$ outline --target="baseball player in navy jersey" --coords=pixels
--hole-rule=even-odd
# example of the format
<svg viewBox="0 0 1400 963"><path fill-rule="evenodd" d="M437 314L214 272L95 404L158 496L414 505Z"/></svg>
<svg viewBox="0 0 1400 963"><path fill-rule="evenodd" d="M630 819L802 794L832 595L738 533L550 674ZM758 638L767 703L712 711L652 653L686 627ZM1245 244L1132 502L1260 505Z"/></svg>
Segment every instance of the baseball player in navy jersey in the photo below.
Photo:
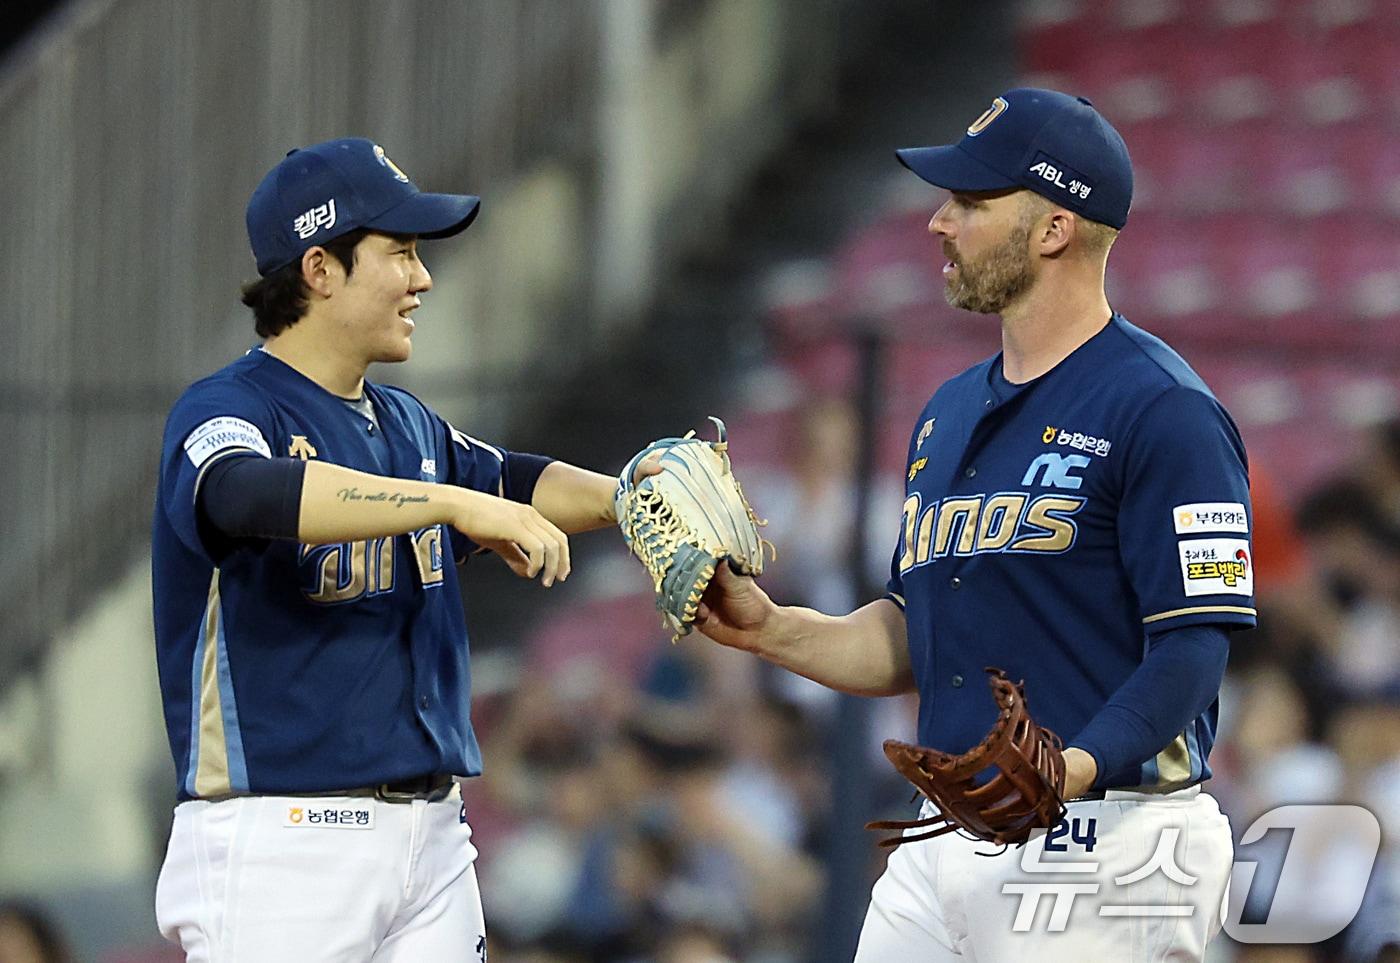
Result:
<svg viewBox="0 0 1400 963"><path fill-rule="evenodd" d="M1220 922L1220 907L1232 861L1231 828L1204 791L1230 631L1255 624L1246 457L1235 425L1204 383L1173 349L1111 309L1104 292L1105 259L1130 207L1133 171L1121 136L1087 101L1048 90L1016 89L999 96L954 145L900 150L899 159L922 179L951 192L928 226L942 248L947 299L957 307L1001 316L1002 352L941 385L915 421L910 434L904 508L886 596L840 618L773 604L754 582L722 568L696 623L705 634L842 691L868 695L919 693L918 741L948 752L966 752L988 732L996 714L982 670L996 665L1024 684L1031 714L1065 739L1067 817L1023 846L1002 848L953 834L898 847L874 889L856 957L862 963L953 960L1006 961L1034 948L1037 961L1199 960Z"/></svg>
<svg viewBox="0 0 1400 963"><path fill-rule="evenodd" d="M568 533L614 525L615 478L487 444L455 429L410 393L365 379L369 363L405 361L411 353L412 313L432 284L417 241L453 235L472 223L478 197L422 193L376 143L343 138L291 152L261 182L247 206L247 227L260 278L243 290L263 343L183 393L166 422L153 533L155 624L159 677L180 799L156 896L159 928L194 961L363 961L486 960L486 942L469 826L455 778L479 774L482 761L469 719L468 639L454 567L478 549L495 551L519 574L550 585L570 574Z"/></svg>

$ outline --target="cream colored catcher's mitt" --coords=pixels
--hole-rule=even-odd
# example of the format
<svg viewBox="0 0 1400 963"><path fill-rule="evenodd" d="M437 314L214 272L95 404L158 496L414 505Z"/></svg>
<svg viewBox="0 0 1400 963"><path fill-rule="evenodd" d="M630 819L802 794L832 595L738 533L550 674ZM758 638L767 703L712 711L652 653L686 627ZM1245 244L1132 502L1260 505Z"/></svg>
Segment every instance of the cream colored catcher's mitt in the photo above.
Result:
<svg viewBox="0 0 1400 963"><path fill-rule="evenodd" d="M700 600L722 559L740 574L757 576L763 572L763 552L773 548L757 531L761 525L731 470L725 424L712 416L719 438L712 443L695 437L694 430L682 438L660 438L635 455L621 473L615 500L616 516L626 542L653 578L657 606L675 641L691 631ZM632 483L639 463L659 450L661 472Z"/></svg>

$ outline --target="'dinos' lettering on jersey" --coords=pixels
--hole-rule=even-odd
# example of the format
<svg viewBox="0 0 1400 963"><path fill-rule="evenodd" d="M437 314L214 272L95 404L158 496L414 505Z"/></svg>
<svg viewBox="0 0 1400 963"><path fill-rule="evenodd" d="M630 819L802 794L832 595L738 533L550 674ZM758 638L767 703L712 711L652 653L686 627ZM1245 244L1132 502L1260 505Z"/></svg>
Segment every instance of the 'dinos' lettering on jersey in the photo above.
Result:
<svg viewBox="0 0 1400 963"><path fill-rule="evenodd" d="M949 555L964 556L993 553L1024 553L1059 554L1069 551L1076 542L1079 528L1073 518L1087 503L1084 497L1046 494L1035 496L1022 492L1006 492L995 494L951 497L924 509L916 492L905 501L903 519L903 543L900 555L900 571L905 572Z"/></svg>
<svg viewBox="0 0 1400 963"><path fill-rule="evenodd" d="M436 588L442 585L444 577L444 569L442 548L443 540L443 530L439 524L413 532L410 537L414 548L421 582L425 589Z"/></svg>
<svg viewBox="0 0 1400 963"><path fill-rule="evenodd" d="M387 536L370 540L320 545L301 545L298 557L302 572L302 591L305 598L317 604L341 604L392 592L395 586L395 537ZM425 589L440 588L444 581L444 530L438 524L408 534L413 551L421 584Z"/></svg>
<svg viewBox="0 0 1400 963"><path fill-rule="evenodd" d="M336 604L355 601L392 591L394 584L394 537L389 536L369 540L323 545L302 545L298 556L303 572L303 594L310 601L320 604Z"/></svg>

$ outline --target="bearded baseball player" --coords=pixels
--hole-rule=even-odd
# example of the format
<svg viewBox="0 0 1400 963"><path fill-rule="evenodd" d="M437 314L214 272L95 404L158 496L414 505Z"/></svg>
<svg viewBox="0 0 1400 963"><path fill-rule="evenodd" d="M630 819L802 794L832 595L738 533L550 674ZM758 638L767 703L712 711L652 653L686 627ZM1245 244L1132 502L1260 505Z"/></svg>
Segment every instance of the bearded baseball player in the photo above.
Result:
<svg viewBox="0 0 1400 963"><path fill-rule="evenodd" d="M260 279L243 289L262 344L190 388L178 399L166 423L153 534L155 629L160 686L180 797L156 896L159 927L193 961L402 961L487 959L485 933L468 818L454 777L478 775L482 762L469 717L468 641L455 567L477 550L495 551L518 574L552 585L571 571L567 534L613 525L616 479L488 444L460 432L408 392L365 379L370 362L405 362L412 351L413 313L433 282L418 252L419 239L453 236L473 222L477 196L422 193L374 142L342 138L291 152L264 178L247 205L247 228Z"/></svg>
<svg viewBox="0 0 1400 963"><path fill-rule="evenodd" d="M1104 292L1105 259L1130 210L1133 177L1124 140L1088 101L1048 90L1016 89L997 97L956 144L900 150L899 160L922 179L951 192L928 226L942 248L947 299L956 307L1001 316L1002 351L937 388L910 431L903 516L886 596L842 617L774 605L752 580L721 567L695 622L705 634L839 690L864 695L919 694L918 743L979 767L1003 751L983 738L1013 711L989 698L983 669L996 666L1023 687L1031 716L1068 745L1041 746L1056 763L1036 773L1004 753L995 799L979 799L973 777L938 794L946 756L928 751L916 781L936 787L922 815L966 828L957 813L980 809L984 824L1020 807L1019 793L1053 793L1040 827L1017 845L996 845L972 833L927 835L908 829L876 884L856 955L857 961L1010 961L1033 949L1037 961L1200 959L1220 923L1221 900L1232 863L1231 827L1204 790L1230 631L1254 625L1247 463L1237 427L1179 354L1111 309Z"/></svg>

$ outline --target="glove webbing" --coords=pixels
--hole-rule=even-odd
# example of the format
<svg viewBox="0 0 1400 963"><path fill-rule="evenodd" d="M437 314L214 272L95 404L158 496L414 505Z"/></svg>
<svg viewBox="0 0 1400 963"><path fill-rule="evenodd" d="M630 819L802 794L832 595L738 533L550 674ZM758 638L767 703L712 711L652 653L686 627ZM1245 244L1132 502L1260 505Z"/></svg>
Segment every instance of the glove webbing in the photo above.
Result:
<svg viewBox="0 0 1400 963"><path fill-rule="evenodd" d="M1050 828L1064 816L1063 789L1065 775L1061 741L1053 732L1035 723L1026 709L1023 685L1012 684L999 669L988 668L989 682L999 709L996 723L979 744L959 756L890 739L884 743L885 754L899 771L940 810L936 816L910 821L879 821L868 824L869 829L903 830L939 826L929 832L907 838L902 835L880 841L880 846L890 848L960 830L971 838L1002 844L1023 843L1035 828ZM998 770L990 779L978 786L974 778L991 767Z"/></svg>

